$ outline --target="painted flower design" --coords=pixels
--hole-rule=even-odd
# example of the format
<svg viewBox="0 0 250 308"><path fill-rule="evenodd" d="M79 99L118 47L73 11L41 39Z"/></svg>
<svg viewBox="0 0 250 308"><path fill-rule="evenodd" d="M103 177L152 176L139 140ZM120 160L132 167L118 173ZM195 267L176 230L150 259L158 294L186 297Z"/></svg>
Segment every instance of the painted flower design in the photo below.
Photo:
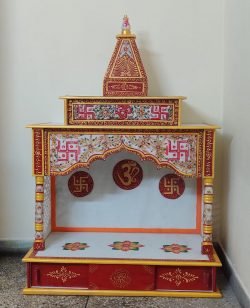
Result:
<svg viewBox="0 0 250 308"><path fill-rule="evenodd" d="M166 252L171 252L177 254L181 253L185 253L189 251L190 250L192 249L187 247L189 246L183 245L181 245L174 243L170 245L164 245L162 246L164 247L160 248Z"/></svg>
<svg viewBox="0 0 250 308"><path fill-rule="evenodd" d="M91 247L87 245L87 243L74 242L72 243L65 243L64 247L63 245L63 250L69 250L73 251L80 250L86 250L84 249Z"/></svg>
<svg viewBox="0 0 250 308"><path fill-rule="evenodd" d="M132 250L134 251L138 251L139 249L140 248L145 246L141 244L138 242L132 242L127 240L122 242L118 241L113 242L113 244L107 245L113 248L111 249L116 250L128 251Z"/></svg>

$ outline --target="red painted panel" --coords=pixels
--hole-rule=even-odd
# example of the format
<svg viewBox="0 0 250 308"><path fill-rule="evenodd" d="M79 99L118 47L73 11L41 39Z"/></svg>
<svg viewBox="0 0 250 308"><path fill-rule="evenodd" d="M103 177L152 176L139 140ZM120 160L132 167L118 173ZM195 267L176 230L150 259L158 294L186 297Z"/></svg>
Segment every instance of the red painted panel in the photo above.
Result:
<svg viewBox="0 0 250 308"><path fill-rule="evenodd" d="M34 129L33 132L33 171L34 175L42 175L43 173L43 159L42 155L43 155L42 149L43 145L42 146L43 130L41 129Z"/></svg>
<svg viewBox="0 0 250 308"><path fill-rule="evenodd" d="M76 264L62 264L36 263L32 263L31 276L31 286L58 287L65 287L88 288L88 265Z"/></svg>
<svg viewBox="0 0 250 308"><path fill-rule="evenodd" d="M112 290L154 290L155 286L155 266L130 265L89 265L89 289Z"/></svg>
<svg viewBox="0 0 250 308"><path fill-rule="evenodd" d="M157 267L157 271L156 286L157 289L168 290L183 290L208 291L212 291L213 287L212 275L212 271L213 267L201 267L183 266L181 267L171 266L161 267Z"/></svg>

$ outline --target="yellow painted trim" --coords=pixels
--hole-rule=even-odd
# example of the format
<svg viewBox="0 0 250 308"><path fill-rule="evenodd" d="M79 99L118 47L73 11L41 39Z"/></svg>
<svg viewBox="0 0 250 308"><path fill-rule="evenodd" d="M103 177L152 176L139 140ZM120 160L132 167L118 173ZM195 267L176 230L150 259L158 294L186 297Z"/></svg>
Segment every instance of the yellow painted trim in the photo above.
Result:
<svg viewBox="0 0 250 308"><path fill-rule="evenodd" d="M36 184L39 185L43 185L44 183L44 176L36 176L36 177L35 181L36 179Z"/></svg>
<svg viewBox="0 0 250 308"><path fill-rule="evenodd" d="M34 242L39 242L40 243L44 242L44 239L35 239Z"/></svg>
<svg viewBox="0 0 250 308"><path fill-rule="evenodd" d="M122 99L120 100L124 99L129 100L127 99L134 100L143 100L162 99L177 99L184 100L188 98L184 96L127 96L122 97L112 96L60 96L59 99L87 99L92 100L90 99L97 100L106 100L111 99L109 100L115 99L117 100Z"/></svg>
<svg viewBox="0 0 250 308"><path fill-rule="evenodd" d="M117 37L115 38L136 38L136 35L132 34L120 34L115 36Z"/></svg>
<svg viewBox="0 0 250 308"><path fill-rule="evenodd" d="M35 231L40 232L44 231L43 230L43 224L35 224Z"/></svg>
<svg viewBox="0 0 250 308"><path fill-rule="evenodd" d="M189 124L191 125L186 124L179 126L120 126L116 125L112 126L105 125L107 126L99 125L70 125L58 124L42 123L40 124L30 124L25 127L28 128L48 128L69 129L90 130L94 129L103 130L106 132L109 130L119 130L119 134L126 134L126 132L121 132L121 130L137 130L135 131L142 130L148 130L157 131L161 130L165 131L170 130L186 130L201 129L205 130L210 129L218 129L222 127L216 125L196 124L198 125L193 124ZM163 132L158 132L159 135ZM101 134L100 130L98 134Z"/></svg>
<svg viewBox="0 0 250 308"><path fill-rule="evenodd" d="M213 203L214 198L213 195L204 195L203 198L204 203L210 203L208 204Z"/></svg>
<svg viewBox="0 0 250 308"><path fill-rule="evenodd" d="M202 243L203 247L205 245L213 245L211 241L203 241Z"/></svg>
<svg viewBox="0 0 250 308"><path fill-rule="evenodd" d="M212 225L207 226L209 225L203 225L203 232L206 233L212 233L213 229Z"/></svg>
<svg viewBox="0 0 250 308"><path fill-rule="evenodd" d="M179 98L179 104L178 108L179 106L178 116L178 120L179 126L181 126L181 122L182 110L182 106L181 102L182 104L182 99Z"/></svg>
<svg viewBox="0 0 250 308"><path fill-rule="evenodd" d="M197 298L195 297L208 298L221 298L222 296L221 292L217 288L216 292L203 292L171 291L146 291L114 290L99 290L77 289L70 289L62 288L64 289L56 288L23 288L23 294L28 295L84 295L113 296L150 296L173 297L190 297Z"/></svg>
<svg viewBox="0 0 250 308"><path fill-rule="evenodd" d="M111 101L104 104L102 105L129 105L133 104L134 105L138 105L145 106L145 104L144 102L139 102L137 101L133 102L133 100L128 100L121 103L122 102L117 101L117 98L116 101ZM96 101L96 100L92 102L91 99L89 102L86 98L85 102L82 103L76 100L75 102L72 102L72 105L76 105L80 104L84 105L85 103L89 105L99 105L101 106L100 102ZM155 102L150 101L146 103L148 105L165 105L166 103L166 101L164 99L163 101ZM174 102L170 102L167 104L174 106ZM106 98L109 99L109 97ZM180 99L179 102L181 102ZM165 120L160 120L163 121Z"/></svg>
<svg viewBox="0 0 250 308"><path fill-rule="evenodd" d="M213 178L204 178L204 185L207 186L213 186Z"/></svg>
<svg viewBox="0 0 250 308"><path fill-rule="evenodd" d="M213 256L215 261L211 262L212 261L206 261L202 262L198 261L182 261L168 260L164 261L150 260L140 260L118 259L91 259L69 258L60 258L38 257L30 257L33 251L32 247L29 252L26 254L22 260L23 262L52 263L56 263L65 264L69 263L76 264L116 264L139 265L150 265L173 266L205 266L210 267L214 266L217 267L221 267L222 265L215 251Z"/></svg>
<svg viewBox="0 0 250 308"><path fill-rule="evenodd" d="M68 125L68 121L67 110L67 99L64 99L64 125Z"/></svg>
<svg viewBox="0 0 250 308"><path fill-rule="evenodd" d="M39 192L41 193L36 192L36 196L35 197L37 202L43 202L44 200L44 193Z"/></svg>

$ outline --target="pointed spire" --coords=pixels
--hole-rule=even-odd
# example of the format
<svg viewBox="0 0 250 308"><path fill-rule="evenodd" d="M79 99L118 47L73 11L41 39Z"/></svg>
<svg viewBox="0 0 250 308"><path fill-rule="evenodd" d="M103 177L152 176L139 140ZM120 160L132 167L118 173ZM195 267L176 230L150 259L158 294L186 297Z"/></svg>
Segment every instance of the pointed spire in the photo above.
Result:
<svg viewBox="0 0 250 308"><path fill-rule="evenodd" d="M135 40L136 36L131 34L131 30L129 20L126 14L123 19L121 30L122 30L121 34L116 36L117 40L116 46L111 58L107 71L104 78L103 89L103 96L147 96L147 89L148 89L146 72L145 72L140 56Z"/></svg>
<svg viewBox="0 0 250 308"><path fill-rule="evenodd" d="M135 35L131 33L131 25L130 27L129 19L127 15L124 15L121 28L121 34L118 34L117 37L135 37L133 38L137 37Z"/></svg>
<svg viewBox="0 0 250 308"><path fill-rule="evenodd" d="M126 15L124 15L122 25L122 33L120 34L124 35L128 35L129 34L130 36L131 32L130 30L131 30L128 16Z"/></svg>

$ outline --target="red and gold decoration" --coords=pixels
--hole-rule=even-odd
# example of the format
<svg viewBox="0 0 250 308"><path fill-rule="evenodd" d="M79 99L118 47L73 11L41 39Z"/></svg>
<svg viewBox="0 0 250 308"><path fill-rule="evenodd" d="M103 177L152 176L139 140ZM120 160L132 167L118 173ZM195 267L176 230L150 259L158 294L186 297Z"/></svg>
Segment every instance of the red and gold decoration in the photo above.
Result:
<svg viewBox="0 0 250 308"><path fill-rule="evenodd" d="M73 251L82 250L86 250L84 249L91 247L86 244L88 243L74 242L72 243L67 243L63 246L63 250L69 250Z"/></svg>
<svg viewBox="0 0 250 308"><path fill-rule="evenodd" d="M183 193L185 189L185 183L183 179L179 176L175 174L168 174L164 176L163 176L160 181L159 184L159 189L163 197L164 197L168 199L176 199L180 197Z"/></svg>
<svg viewBox="0 0 250 308"><path fill-rule="evenodd" d="M93 189L94 183L92 178L89 173L88 173L84 171L77 171L79 172L75 172L69 179L68 183L68 187L71 193L76 197L82 197L86 196L91 193L92 189Z"/></svg>
<svg viewBox="0 0 250 308"><path fill-rule="evenodd" d="M111 264L103 264L105 265L100 265L93 271L89 271L89 288L93 290L154 290L154 272L155 274L154 267L152 267L152 271L148 271L148 267L135 265L117 264L119 265Z"/></svg>
<svg viewBox="0 0 250 308"><path fill-rule="evenodd" d="M203 209L203 232L202 253L205 254L211 254L213 253L212 234L213 230L212 223L212 219L213 199L213 179L211 178L205 178L204 181L203 203L204 204Z"/></svg>
<svg viewBox="0 0 250 308"><path fill-rule="evenodd" d="M204 176L207 177L212 177L214 173L214 166L213 162L214 156L214 134L215 134L214 130L207 130L206 129L204 138L205 140L205 150L204 155L205 153L204 172Z"/></svg>
<svg viewBox="0 0 250 308"><path fill-rule="evenodd" d="M42 175L43 175L44 172L43 167L44 169L43 162L43 130L41 129L34 129L33 132L33 174L37 176Z"/></svg>
<svg viewBox="0 0 250 308"><path fill-rule="evenodd" d="M175 271L171 271L164 273L160 275L160 278L164 279L170 282L170 283L174 283L177 287L181 286L183 284L187 284L193 282L199 278L199 277L189 272L181 272L183 271L179 268L178 267Z"/></svg>
<svg viewBox="0 0 250 308"><path fill-rule="evenodd" d="M166 244L162 246L164 247L160 248L166 252L169 252L177 254L181 253L185 253L189 251L190 250L192 249L187 247L189 246L185 245L181 245L174 243L170 245Z"/></svg>
<svg viewBox="0 0 250 308"><path fill-rule="evenodd" d="M140 185L141 182L143 177L143 172L141 167L137 162L132 160L127 159L121 161L116 164L113 170L113 178L116 184L121 188L125 190L130 190L135 188Z"/></svg>
<svg viewBox="0 0 250 308"><path fill-rule="evenodd" d="M34 175L36 180L35 237L33 248L22 260L27 263L27 285L23 294L74 295L149 296L202 297L222 297L216 286L216 269L222 265L213 249L212 235L213 180L214 176L215 146L215 131L218 127L214 125L181 125L181 106L184 96L148 97L148 85L147 76L136 43L136 36L132 34L128 17L124 16L121 33L117 37L116 45L104 77L102 97L71 96L61 97L64 101L64 124L32 124L27 126L33 130L32 162ZM94 184L91 175L78 168L87 168L97 160L105 160L108 156L125 151L137 155L139 159L153 162L157 168L170 168L173 172L162 177L159 182L159 190L163 197L169 199L186 198L184 177L200 178L204 181L201 234L190 234L190 229L176 229L175 221L171 221L172 229L171 242L161 240L155 247L156 258L149 259L146 231L154 229L130 228L130 232L144 232L145 238L133 237L139 241L114 241L125 236L115 235L111 240L103 241L103 251L100 246L100 235L97 240L80 237L66 238L61 242L63 235L72 226L61 226L60 241L56 238L54 244L48 247L45 252L38 252L45 249L45 241L54 231L56 219L60 213L60 208L55 206L58 191L55 189L56 177L68 175L75 170L68 180L69 191L76 197L84 197L91 193ZM143 178L143 170L135 160L126 159L117 163L113 169L113 179L121 189L130 190L139 186ZM94 226L85 216L85 222L91 226L87 232L107 232L106 227ZM197 192L196 226L200 216L200 197ZM174 235L180 230L190 237L190 241ZM153 218L156 225L161 212L157 212ZM195 220L191 212L187 219ZM197 247L201 242L201 252L197 251ZM50 184L46 188L47 178L51 180ZM81 232L74 225L74 232ZM145 213L141 216L148 214L145 203ZM154 239L154 235L150 233L150 238ZM96 248L101 255L98 258ZM155 188L148 186L148 191ZM111 233L116 228L110 227ZM178 204L180 200L171 203ZM157 203L157 199L150 201ZM179 215L183 215L180 208Z"/></svg>
<svg viewBox="0 0 250 308"><path fill-rule="evenodd" d="M36 176L36 191L35 196L36 200L35 211L35 240L33 246L34 250L44 250L45 248L45 242L43 232L44 228L43 223L43 213L44 193L44 177L42 176Z"/></svg>
<svg viewBox="0 0 250 308"><path fill-rule="evenodd" d="M103 96L147 96L148 86L146 73L142 63L138 49L135 40L136 36L131 33L130 28L129 21L126 15L123 20L122 29L122 33L119 35L117 35L117 42L115 48L106 73L104 78L103 87Z"/></svg>
<svg viewBox="0 0 250 308"><path fill-rule="evenodd" d="M68 271L66 267L62 266L60 270L56 270L48 273L47 276L49 276L56 279L60 280L64 283L71 279L76 278L79 276L80 276L80 274L70 271Z"/></svg>
<svg viewBox="0 0 250 308"><path fill-rule="evenodd" d="M80 98L76 97L62 97L65 102L65 125L110 125L129 126L131 125L138 126L142 125L147 126L176 126L180 125L180 105L184 97L144 97L139 99L131 97L129 98L123 97L119 98L97 97Z"/></svg>
<svg viewBox="0 0 250 308"><path fill-rule="evenodd" d="M111 249L115 250L128 251L134 250L132 251L137 251L142 247L144 247L144 245L143 245L138 242L132 242L127 240L122 242L118 241L113 242L113 244L107 245L113 248Z"/></svg>
<svg viewBox="0 0 250 308"><path fill-rule="evenodd" d="M177 266L163 266L158 268L158 273L156 283L156 288L162 290L184 290L182 291L189 290L199 290L210 291L214 289L214 272L212 268L206 267L202 267L181 266L183 267Z"/></svg>
<svg viewBox="0 0 250 308"><path fill-rule="evenodd" d="M181 134L179 129L173 130L158 129L149 134L147 129L144 131L136 131L132 130L126 134L115 134L112 127L109 133L104 132L100 133L98 127L96 133L89 133L78 130L59 129L50 131L48 140L45 143L49 142L50 148L50 175L63 175L67 174L74 169L82 167L87 167L96 160L100 159L104 159L111 154L117 153L123 150L134 153L144 160L152 160L158 167L171 167L176 173L190 177L201 177L203 168L203 159L202 155L203 147L203 131L194 129L188 131L184 130ZM120 130L120 127L115 129Z"/></svg>

